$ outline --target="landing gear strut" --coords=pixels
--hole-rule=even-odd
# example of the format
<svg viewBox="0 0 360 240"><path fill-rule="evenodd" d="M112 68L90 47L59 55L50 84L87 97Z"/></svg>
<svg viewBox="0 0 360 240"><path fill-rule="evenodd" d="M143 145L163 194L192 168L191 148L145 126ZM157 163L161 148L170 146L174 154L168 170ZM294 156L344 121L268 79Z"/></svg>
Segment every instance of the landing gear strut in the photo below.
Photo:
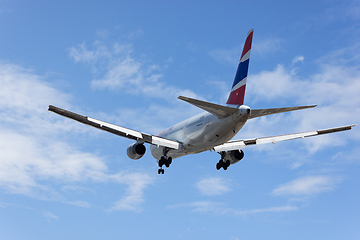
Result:
<svg viewBox="0 0 360 240"><path fill-rule="evenodd" d="M220 155L221 155L221 159L219 161L216 165L216 169L219 170L222 168L225 170L227 170L227 169L230 165L230 160L228 160L224 161L225 153L226 152L221 152Z"/></svg>
<svg viewBox="0 0 360 240"><path fill-rule="evenodd" d="M172 158L171 157L163 156L162 156L158 162L158 164L160 168L159 170L158 168L158 174L164 174L164 169L162 168L164 164L167 168L171 165L172 161Z"/></svg>

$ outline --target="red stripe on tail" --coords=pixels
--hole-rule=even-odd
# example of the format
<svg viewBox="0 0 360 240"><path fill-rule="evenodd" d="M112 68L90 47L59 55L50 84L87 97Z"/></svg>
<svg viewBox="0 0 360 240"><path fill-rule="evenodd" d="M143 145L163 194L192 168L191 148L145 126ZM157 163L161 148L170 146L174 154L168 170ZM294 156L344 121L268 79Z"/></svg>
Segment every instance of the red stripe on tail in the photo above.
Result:
<svg viewBox="0 0 360 240"><path fill-rule="evenodd" d="M235 105L242 105L244 101L245 91L246 85L244 85L239 88L231 92L229 96L228 101L227 100L226 104Z"/></svg>
<svg viewBox="0 0 360 240"><path fill-rule="evenodd" d="M245 42L241 56L240 60L241 59L242 59L245 54L250 50L251 50L252 41L253 37L253 31L252 29L246 39L246 42Z"/></svg>

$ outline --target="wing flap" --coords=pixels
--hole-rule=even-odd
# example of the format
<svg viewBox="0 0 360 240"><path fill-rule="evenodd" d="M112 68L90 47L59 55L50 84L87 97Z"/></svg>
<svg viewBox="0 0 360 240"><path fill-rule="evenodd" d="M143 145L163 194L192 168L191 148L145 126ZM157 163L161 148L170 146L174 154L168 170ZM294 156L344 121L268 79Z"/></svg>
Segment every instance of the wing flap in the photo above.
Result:
<svg viewBox="0 0 360 240"><path fill-rule="evenodd" d="M127 135L128 135L141 139L143 138L142 134L140 132L130 129L119 126L105 122L95 119L88 117L86 117L88 121L99 124L100 125L99 128L104 130L107 131L109 131L106 129L109 129L124 133Z"/></svg>
<svg viewBox="0 0 360 240"><path fill-rule="evenodd" d="M180 149L181 146L180 143L175 141L171 140L156 136L151 136L151 144L155 145L162 146L175 149Z"/></svg>
<svg viewBox="0 0 360 240"><path fill-rule="evenodd" d="M50 105L48 110L58 114L65 117L75 120L82 123L114 134L134 140L141 140L144 142L149 143L155 145L162 146L174 149L180 149L181 145L179 142L148 134L116 125L95 119L88 117L66 110Z"/></svg>
<svg viewBox="0 0 360 240"><path fill-rule="evenodd" d="M354 125L350 125L342 127L333 128L321 130L313 131L298 133L282 135L269 137L258 138L246 140L231 141L215 147L214 146L214 150L217 152L236 150L244 149L249 145L256 145L268 143L275 143L281 141L289 140L308 137L325 134L349 130L353 127L357 125L356 124Z"/></svg>

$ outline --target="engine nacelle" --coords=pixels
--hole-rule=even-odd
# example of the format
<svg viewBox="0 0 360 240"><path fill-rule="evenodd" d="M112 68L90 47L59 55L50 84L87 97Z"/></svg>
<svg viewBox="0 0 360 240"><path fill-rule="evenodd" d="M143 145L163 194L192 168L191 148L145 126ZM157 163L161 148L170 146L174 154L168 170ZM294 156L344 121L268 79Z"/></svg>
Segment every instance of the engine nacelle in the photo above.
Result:
<svg viewBox="0 0 360 240"><path fill-rule="evenodd" d="M127 148L127 153L128 157L134 160L140 159L145 153L146 151L146 147L141 143L136 142L132 144Z"/></svg>
<svg viewBox="0 0 360 240"><path fill-rule="evenodd" d="M224 158L225 163L228 159L230 162L230 164L234 164L240 161L244 156L244 152L241 150L233 150L231 151L227 151Z"/></svg>

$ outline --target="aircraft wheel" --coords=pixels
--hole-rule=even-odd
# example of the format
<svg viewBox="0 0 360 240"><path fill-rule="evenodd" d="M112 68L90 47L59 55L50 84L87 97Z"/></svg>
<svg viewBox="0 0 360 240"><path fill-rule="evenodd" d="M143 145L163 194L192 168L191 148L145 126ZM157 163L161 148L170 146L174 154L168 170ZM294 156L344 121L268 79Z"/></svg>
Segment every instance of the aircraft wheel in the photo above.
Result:
<svg viewBox="0 0 360 240"><path fill-rule="evenodd" d="M221 166L219 161L216 165L216 169L219 170L221 169Z"/></svg>
<svg viewBox="0 0 360 240"><path fill-rule="evenodd" d="M229 167L230 165L230 160L227 160L226 162L226 166Z"/></svg>
<svg viewBox="0 0 360 240"><path fill-rule="evenodd" d="M159 161L158 164L160 168L166 163L166 160L164 156L162 156Z"/></svg>
<svg viewBox="0 0 360 240"><path fill-rule="evenodd" d="M219 161L216 165L216 169L219 170L223 167L225 166L225 165L222 159L220 160Z"/></svg>

